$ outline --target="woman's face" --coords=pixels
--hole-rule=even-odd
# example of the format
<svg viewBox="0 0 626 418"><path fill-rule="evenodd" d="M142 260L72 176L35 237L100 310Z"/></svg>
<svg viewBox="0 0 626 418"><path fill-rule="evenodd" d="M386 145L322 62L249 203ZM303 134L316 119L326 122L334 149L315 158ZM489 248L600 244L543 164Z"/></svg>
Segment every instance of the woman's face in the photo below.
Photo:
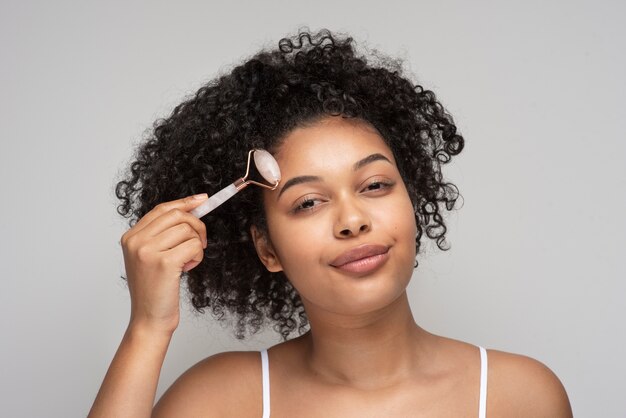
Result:
<svg viewBox="0 0 626 418"><path fill-rule="evenodd" d="M416 227L412 204L391 152L376 129L362 121L330 117L310 127L296 129L286 136L275 156L281 170L282 180L277 190L264 192L269 240L254 232L255 240L260 257L270 271L283 271L299 293L307 310L322 309L335 313L351 315L369 312L387 306L404 292L412 275L415 258Z"/></svg>

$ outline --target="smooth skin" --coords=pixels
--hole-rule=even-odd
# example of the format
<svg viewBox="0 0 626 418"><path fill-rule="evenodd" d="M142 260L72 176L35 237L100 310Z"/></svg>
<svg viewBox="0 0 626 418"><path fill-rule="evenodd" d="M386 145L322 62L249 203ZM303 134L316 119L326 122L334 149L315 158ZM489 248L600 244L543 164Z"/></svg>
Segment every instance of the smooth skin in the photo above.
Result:
<svg viewBox="0 0 626 418"><path fill-rule="evenodd" d="M190 197L157 205L122 236L121 242L131 300L131 313L128 327L101 386L88 417L150 417L162 365L173 334L179 323L179 294L181 273L198 265L203 260L203 250L206 246L206 228L200 220L188 213L209 197L205 194L198 199Z"/></svg>
<svg viewBox="0 0 626 418"><path fill-rule="evenodd" d="M302 298L312 328L308 333L270 348L271 417L477 417L481 360L476 346L429 333L414 322L406 291L413 272L416 227L411 202L390 150L373 127L357 120L329 117L312 126L296 129L287 135L275 155L284 178L277 190L263 192L269 231L268 235L253 227L251 231L259 257L269 271L284 271ZM208 357L185 372L166 392L154 408L153 417L262 417L261 359L258 352L225 352ZM527 357L489 349L487 417L572 417L571 407L561 382L544 364ZM153 318L134 346L136 351L148 347L140 341L156 342L158 354L148 358L117 355L111 367L150 370L152 381L140 383L136 375L108 374L94 407L99 403L102 411L113 411L117 386L128 389L133 375L145 396L140 399L125 399L128 409L142 410L142 415L101 414L92 416L147 416L168 342L178 318L166 293L175 289L174 280L163 280L169 283L154 294L136 292L136 306L150 306L142 318ZM374 270L364 273L346 272L330 264L341 254L364 243L389 246L388 258ZM176 261L180 269L194 256L190 251ZM290 187L285 187L294 177L302 180Z"/></svg>

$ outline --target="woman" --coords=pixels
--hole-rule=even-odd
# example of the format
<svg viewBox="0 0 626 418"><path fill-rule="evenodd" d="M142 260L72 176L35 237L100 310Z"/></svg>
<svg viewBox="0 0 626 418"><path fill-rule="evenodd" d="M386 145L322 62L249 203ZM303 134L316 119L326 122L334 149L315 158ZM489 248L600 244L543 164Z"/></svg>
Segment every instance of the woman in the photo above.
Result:
<svg viewBox="0 0 626 418"><path fill-rule="evenodd" d="M463 150L464 140L434 94L402 77L399 64L387 59L378 67L356 54L351 37L341 40L325 29L314 35L305 32L280 40L278 51L263 51L200 90L155 126L153 137L139 148L128 179L118 183L119 213L133 217L122 241L131 302L130 323L92 408L90 416L221 417L305 417L485 417L572 417L571 408L562 384L546 366L528 357L482 348L427 332L414 321L406 294L424 233L445 250L445 224L439 210L452 210L459 194L455 186L442 180L441 166ZM208 307L219 320L226 311L236 316L236 337L243 338L248 329L256 333L267 320L274 323L284 342L259 352L230 352L213 355L190 368L167 391L152 410L160 370L172 335L179 324L179 278L185 275L193 306L200 311ZM251 187L200 220L189 213L207 197L245 173L246 152L254 147L268 150L278 162L283 177L276 191ZM298 337L287 339L297 329Z"/></svg>

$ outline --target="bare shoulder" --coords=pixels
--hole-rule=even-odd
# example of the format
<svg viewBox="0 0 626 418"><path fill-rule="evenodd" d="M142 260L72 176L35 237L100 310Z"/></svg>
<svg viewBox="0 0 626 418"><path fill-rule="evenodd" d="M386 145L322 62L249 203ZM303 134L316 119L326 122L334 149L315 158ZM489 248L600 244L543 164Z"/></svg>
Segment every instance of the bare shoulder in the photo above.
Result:
<svg viewBox="0 0 626 418"><path fill-rule="evenodd" d="M183 373L162 396L154 407L152 416L157 418L186 416L214 418L236 415L247 416L261 415L262 404L253 401L257 398L261 399L261 359L258 351L232 351L215 354L200 361ZM258 411L247 411L246 408L253 409L258 407ZM239 411L234 411L235 406Z"/></svg>
<svg viewBox="0 0 626 418"><path fill-rule="evenodd" d="M511 412L516 411L514 416L525 417L568 418L572 417L572 411L566 391L562 383L552 370L538 360L522 355L495 350L488 350L488 410L493 411L495 416L512 416Z"/></svg>

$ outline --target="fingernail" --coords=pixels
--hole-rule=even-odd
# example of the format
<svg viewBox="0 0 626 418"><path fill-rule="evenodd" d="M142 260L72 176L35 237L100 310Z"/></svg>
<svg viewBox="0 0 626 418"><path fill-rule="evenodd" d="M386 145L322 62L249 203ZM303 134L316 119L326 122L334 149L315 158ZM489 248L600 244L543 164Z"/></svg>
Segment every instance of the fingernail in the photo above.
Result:
<svg viewBox="0 0 626 418"><path fill-rule="evenodd" d="M202 193L204 194L198 194L193 196L194 199L201 200L207 199L208 197L207 193Z"/></svg>

